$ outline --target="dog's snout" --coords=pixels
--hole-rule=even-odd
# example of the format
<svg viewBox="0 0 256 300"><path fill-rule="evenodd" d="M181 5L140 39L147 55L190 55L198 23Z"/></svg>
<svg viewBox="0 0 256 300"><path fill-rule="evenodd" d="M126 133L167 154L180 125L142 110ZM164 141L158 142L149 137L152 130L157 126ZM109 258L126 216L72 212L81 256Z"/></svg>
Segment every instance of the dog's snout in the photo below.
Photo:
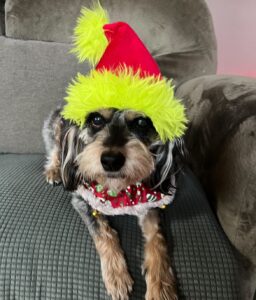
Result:
<svg viewBox="0 0 256 300"><path fill-rule="evenodd" d="M115 172L113 171L118 171L121 169L125 162L125 158L123 154L120 152L114 153L116 152L104 152L101 156L101 163L105 171L110 171Z"/></svg>

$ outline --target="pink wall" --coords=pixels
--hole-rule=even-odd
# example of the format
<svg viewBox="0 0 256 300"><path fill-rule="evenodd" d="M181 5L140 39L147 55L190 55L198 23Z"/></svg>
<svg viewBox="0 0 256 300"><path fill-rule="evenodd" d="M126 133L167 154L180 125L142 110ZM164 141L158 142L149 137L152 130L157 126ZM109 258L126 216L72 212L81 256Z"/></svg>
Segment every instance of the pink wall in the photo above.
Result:
<svg viewBox="0 0 256 300"><path fill-rule="evenodd" d="M256 0L206 0L212 14L218 45L218 74L238 74L240 75L256 77Z"/></svg>

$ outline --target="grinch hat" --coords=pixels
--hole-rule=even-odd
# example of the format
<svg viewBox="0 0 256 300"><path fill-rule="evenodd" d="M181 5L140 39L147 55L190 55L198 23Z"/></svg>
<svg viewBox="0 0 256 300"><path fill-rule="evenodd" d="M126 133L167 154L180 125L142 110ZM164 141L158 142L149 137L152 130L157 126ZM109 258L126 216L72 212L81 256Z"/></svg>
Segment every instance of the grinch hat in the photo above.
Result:
<svg viewBox="0 0 256 300"><path fill-rule="evenodd" d="M184 107L179 100L174 97L174 88L169 80L162 77L159 67L143 43L131 27L126 23L122 22L118 22L110 24L106 12L99 4L92 10L83 7L74 32L75 38L75 46L72 52L76 54L80 62L87 60L95 68L86 76L78 74L76 78L69 86L67 90L66 103L62 112L63 117L74 122L79 126L83 126L89 113L101 109L109 108L124 109L131 109L142 113L151 119L162 141L171 140L180 136L184 133L186 120L184 111Z"/></svg>

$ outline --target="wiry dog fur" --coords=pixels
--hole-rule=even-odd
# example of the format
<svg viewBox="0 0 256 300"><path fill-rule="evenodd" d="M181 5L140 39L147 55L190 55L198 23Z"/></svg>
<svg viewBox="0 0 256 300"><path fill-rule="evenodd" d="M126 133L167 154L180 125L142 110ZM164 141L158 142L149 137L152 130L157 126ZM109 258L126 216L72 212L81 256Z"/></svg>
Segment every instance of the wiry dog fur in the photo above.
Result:
<svg viewBox="0 0 256 300"><path fill-rule="evenodd" d="M182 138L172 142L161 143L150 119L137 112L127 110L121 111L113 109L106 109L91 113L87 118L85 126L80 128L74 124L63 119L60 114L61 107L51 114L44 124L43 133L47 154L47 161L45 165L45 175L48 182L52 184L62 182L65 188L70 191L75 191L83 178L87 180L94 180L110 189L119 191L138 181L143 181L153 188L167 194L172 187L170 178L177 170L177 159L183 148ZM124 300L128 298L132 288L133 281L130 276L118 238L116 231L109 226L106 218L102 214L96 218L92 216L91 208L74 193L72 204L84 221L94 241L101 260L102 274L108 293L116 300ZM145 215L140 217L139 221L145 240L145 251L143 268L147 285L146 300L177 299L174 276L170 264L166 243L160 228L160 222L157 209L152 209Z"/></svg>

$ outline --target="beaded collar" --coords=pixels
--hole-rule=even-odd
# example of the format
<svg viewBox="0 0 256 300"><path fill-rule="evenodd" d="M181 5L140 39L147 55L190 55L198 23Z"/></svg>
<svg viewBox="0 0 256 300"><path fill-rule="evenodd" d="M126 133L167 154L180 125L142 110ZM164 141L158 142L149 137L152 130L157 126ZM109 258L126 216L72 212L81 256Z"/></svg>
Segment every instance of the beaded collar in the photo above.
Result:
<svg viewBox="0 0 256 300"><path fill-rule="evenodd" d="M127 188L117 193L111 190L105 188L100 184L96 182L85 182L78 188L77 193L87 202L88 202L93 209L101 213L108 215L118 215L122 214L137 215L145 214L148 209L156 207L165 208L165 206L171 203L174 197L175 193L175 189L172 189L168 195L163 194L157 191L152 190L143 183L139 182L133 185L128 186ZM174 176L172 179L172 185L174 182Z"/></svg>

